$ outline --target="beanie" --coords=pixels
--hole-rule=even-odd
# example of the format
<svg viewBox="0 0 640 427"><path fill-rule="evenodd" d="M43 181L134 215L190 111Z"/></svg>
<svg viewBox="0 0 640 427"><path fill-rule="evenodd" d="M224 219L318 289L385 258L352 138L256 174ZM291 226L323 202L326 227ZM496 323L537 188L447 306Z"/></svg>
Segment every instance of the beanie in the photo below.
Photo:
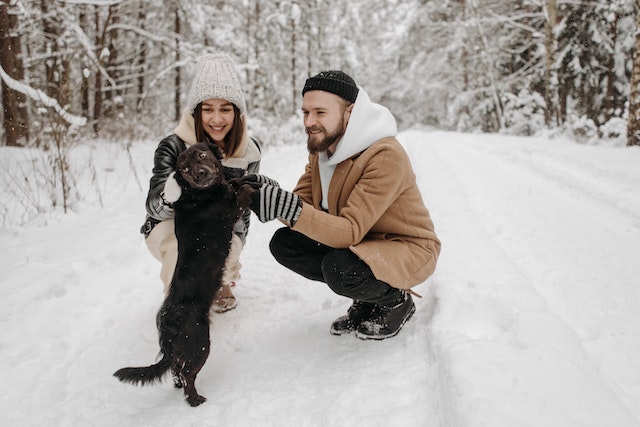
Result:
<svg viewBox="0 0 640 427"><path fill-rule="evenodd" d="M196 67L196 73L188 96L187 107L192 114L197 105L206 99L217 98L224 99L234 104L240 111L241 115L245 114L246 110L245 98L233 60L228 55L221 53L203 55L198 59Z"/></svg>
<svg viewBox="0 0 640 427"><path fill-rule="evenodd" d="M330 71L324 71L306 80L302 93L303 96L307 91L320 90L332 93L341 97L352 103L356 100L359 90L353 79L344 72L332 70Z"/></svg>

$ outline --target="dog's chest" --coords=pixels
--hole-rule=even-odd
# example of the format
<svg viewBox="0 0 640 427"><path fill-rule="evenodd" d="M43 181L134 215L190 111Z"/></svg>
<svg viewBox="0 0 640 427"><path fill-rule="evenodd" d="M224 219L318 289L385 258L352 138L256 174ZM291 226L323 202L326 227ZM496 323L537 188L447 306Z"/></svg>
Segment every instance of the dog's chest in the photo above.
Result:
<svg viewBox="0 0 640 427"><path fill-rule="evenodd" d="M230 241L234 223L238 219L240 211L236 199L232 195L222 192L217 192L204 197L193 198L186 194L180 201L175 204L175 230L178 241L182 241L183 246L197 246L203 249L214 246L218 246L220 241L224 245Z"/></svg>

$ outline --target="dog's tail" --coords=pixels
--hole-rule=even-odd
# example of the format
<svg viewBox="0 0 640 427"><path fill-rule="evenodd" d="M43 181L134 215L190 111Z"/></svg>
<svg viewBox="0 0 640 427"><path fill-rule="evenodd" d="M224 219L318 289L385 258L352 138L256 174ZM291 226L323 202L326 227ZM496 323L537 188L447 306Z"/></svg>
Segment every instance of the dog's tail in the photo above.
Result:
<svg viewBox="0 0 640 427"><path fill-rule="evenodd" d="M117 378L121 381L137 385L143 385L151 384L157 381L161 381L163 376L169 371L171 364L170 357L165 354L164 353L162 359L156 364L146 367L129 367L120 369L113 374Z"/></svg>

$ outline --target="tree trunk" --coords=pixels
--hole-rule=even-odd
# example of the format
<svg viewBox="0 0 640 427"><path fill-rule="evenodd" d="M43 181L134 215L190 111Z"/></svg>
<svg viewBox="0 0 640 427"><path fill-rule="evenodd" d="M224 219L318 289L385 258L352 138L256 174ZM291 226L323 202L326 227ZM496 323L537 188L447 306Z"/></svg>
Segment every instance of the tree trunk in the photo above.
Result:
<svg viewBox="0 0 640 427"><path fill-rule="evenodd" d="M611 52L609 56L609 60L607 66L607 78L606 95L604 103L604 122L606 122L613 117L615 108L615 89L614 89L616 77L615 68L615 60L618 29L618 14L616 13L610 27L611 41Z"/></svg>
<svg viewBox="0 0 640 427"><path fill-rule="evenodd" d="M100 68L102 67L103 59L102 50L104 46L104 37L105 39L104 28L101 33L99 29L100 20L99 7L94 5L94 16L96 32L96 44L95 48L99 63L94 82L94 97L93 120L93 130L95 135L98 136L99 130L99 123L102 113L102 98L103 94L102 81L102 74ZM109 18L105 23L105 28L108 24Z"/></svg>
<svg viewBox="0 0 640 427"><path fill-rule="evenodd" d="M296 50L296 45L297 41L296 34L298 30L300 15L300 6L295 1L291 1L291 17L290 21L291 25L291 98L291 114L295 115L298 110L298 88L296 82L296 75L298 72L298 65L296 62L297 51Z"/></svg>
<svg viewBox="0 0 640 427"><path fill-rule="evenodd" d="M147 45L147 41L142 40L140 44L137 62L137 71L139 74L137 81L137 91L136 112L139 113L142 111L142 99L144 98L145 88L145 73L147 65L146 63ZM145 5L141 2L138 13L138 20L140 23L142 30L146 30L146 10Z"/></svg>
<svg viewBox="0 0 640 427"><path fill-rule="evenodd" d="M14 79L20 81L24 81L24 70L22 60L21 38L17 31L18 23L18 18L9 7L9 1L3 0L0 3L0 65L7 74ZM4 117L3 123L4 127L5 144L9 146L18 146L25 145L29 138L28 128L29 124L25 96L21 93L11 89L2 80L2 94Z"/></svg>
<svg viewBox="0 0 640 427"><path fill-rule="evenodd" d="M296 40L296 23L295 16L292 15L290 20L291 26L291 75L292 95L291 106L292 110L290 114L295 115L297 108L297 102L296 72Z"/></svg>
<svg viewBox="0 0 640 427"><path fill-rule="evenodd" d="M176 66L175 81L174 116L174 120L176 121L180 120L181 114L181 100L180 102L181 94L181 70L180 66ZM179 9L179 2L176 2L175 11L175 32L176 36L175 43L175 60L176 64L179 64L181 59L180 52L180 45L181 23Z"/></svg>
<svg viewBox="0 0 640 427"><path fill-rule="evenodd" d="M635 49L630 87L629 102L628 124L627 129L627 145L631 146L635 145L640 147L640 11L638 11L636 18Z"/></svg>
<svg viewBox="0 0 640 427"><path fill-rule="evenodd" d="M467 49L468 43L468 34L466 29L464 29L464 36L461 50L460 55L461 53L460 60L462 68L463 91L465 92L469 90L469 81L470 83L469 74L469 53ZM460 6L460 18L461 22L466 22L467 18L466 5L466 0L459 0ZM465 111L468 111L468 109L465 105Z"/></svg>
<svg viewBox="0 0 640 427"><path fill-rule="evenodd" d="M544 10L545 14L545 69L544 73L545 95L545 123L548 127L552 126L555 117L557 122L556 106L557 76L554 64L555 54L556 50L555 27L557 20L557 4L556 0L547 0Z"/></svg>
<svg viewBox="0 0 640 427"><path fill-rule="evenodd" d="M111 118L117 117L119 107L118 102L118 98L120 94L119 84L122 73L118 63L120 55L118 41L118 32L113 27L107 32L108 44L108 55L106 59L105 68L115 84L110 84L110 88L104 92L103 102L106 107L105 115ZM109 14L112 20L104 25L107 27L121 23L120 9L119 5L109 6Z"/></svg>
<svg viewBox="0 0 640 427"><path fill-rule="evenodd" d="M42 18L42 27L44 35L44 43L43 52L49 56L44 62L45 70L45 93L50 97L57 98L59 87L58 61L60 56L59 52L58 35L60 27L54 17L56 13L50 10L50 2L46 0L40 0L40 10Z"/></svg>
<svg viewBox="0 0 640 427"><path fill-rule="evenodd" d="M87 65L83 63L81 65L81 72L82 74L80 86L81 98L81 110L82 116L86 117L90 117L90 103L89 80L89 76L86 71ZM87 8L90 6L83 5L78 6L79 10L79 24L83 31L87 34L89 34L89 30L87 22L88 17L87 14Z"/></svg>

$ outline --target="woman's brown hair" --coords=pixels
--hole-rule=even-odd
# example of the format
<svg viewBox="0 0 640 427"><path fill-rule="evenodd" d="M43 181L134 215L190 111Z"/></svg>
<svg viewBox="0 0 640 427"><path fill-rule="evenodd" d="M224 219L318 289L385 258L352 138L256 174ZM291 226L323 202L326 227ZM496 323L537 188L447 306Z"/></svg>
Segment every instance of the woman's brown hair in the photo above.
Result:
<svg viewBox="0 0 640 427"><path fill-rule="evenodd" d="M224 146L219 147L223 151L225 158L231 156L240 145L242 141L244 128L242 122L239 109L235 104L231 104L234 110L234 121L231 129L224 138ZM202 103L199 103L194 110L194 116L195 134L197 142L209 142L218 145L207 133L204 129L202 123Z"/></svg>

